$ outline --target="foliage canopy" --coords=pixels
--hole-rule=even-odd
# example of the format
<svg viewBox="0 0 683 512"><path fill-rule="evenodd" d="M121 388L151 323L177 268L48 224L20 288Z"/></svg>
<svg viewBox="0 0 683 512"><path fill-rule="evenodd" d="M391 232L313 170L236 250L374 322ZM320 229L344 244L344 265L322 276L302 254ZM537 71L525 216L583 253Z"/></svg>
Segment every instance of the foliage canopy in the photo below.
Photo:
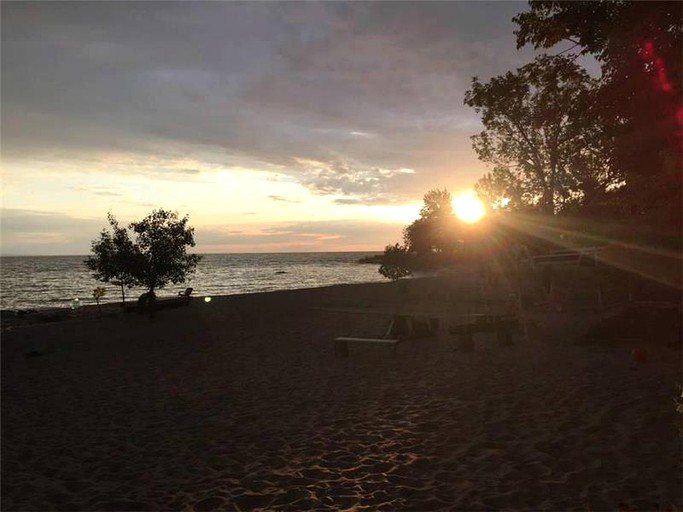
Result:
<svg viewBox="0 0 683 512"><path fill-rule="evenodd" d="M382 257L379 269L379 273L383 276L394 281L411 274L413 265L411 255L405 247L397 243L396 244L387 246Z"/></svg>
<svg viewBox="0 0 683 512"><path fill-rule="evenodd" d="M459 243L460 225L453 212L451 193L446 190L435 189L427 192L423 198L423 205L420 211L420 217L403 230L403 245L398 244L387 246L381 260L380 274L390 279L395 280L411 274L414 270L434 267L447 263L454 257Z"/></svg>
<svg viewBox="0 0 683 512"><path fill-rule="evenodd" d="M404 229L404 242L408 251L416 256L419 261L436 254L441 255L450 253L457 246L458 222L453 214L452 197L447 190L434 189L426 193L423 198L423 205L420 211L420 217Z"/></svg>
<svg viewBox="0 0 683 512"><path fill-rule="evenodd" d="M187 246L195 247L194 228L188 226L188 216L179 218L177 213L160 209L154 211L141 221L131 223L130 227L137 237L135 245L136 251L136 280L153 294L155 290L161 288L170 282L175 284L183 282L188 274L194 272L195 268L201 257L194 254L187 254Z"/></svg>
<svg viewBox="0 0 683 512"><path fill-rule="evenodd" d="M93 271L93 277L103 282L118 281L122 287L143 286L153 298L156 289L161 288L170 282L176 284L184 281L188 274L193 273L201 257L194 254L187 254L187 247L195 246L194 235L194 228L188 226L188 217L179 218L176 212L161 209L155 210L141 221L131 223L129 227L135 239L130 237L129 230L120 227L111 212L107 217L114 233L103 230L99 238L92 242L92 255L85 261L86 266Z"/></svg>
<svg viewBox="0 0 683 512"><path fill-rule="evenodd" d="M466 92L464 102L481 115L484 131L472 137L474 148L481 160L494 165L493 171L482 178L475 188L490 203L501 203L504 197L508 209L532 208L549 215L577 204L587 204L599 197L610 187L616 186L621 178L612 170L607 138L593 111L594 94L598 83L569 57L544 55L515 71L496 77L484 84L475 77L472 82L472 88Z"/></svg>
<svg viewBox="0 0 683 512"><path fill-rule="evenodd" d="M126 229L120 227L114 215L110 212L107 216L112 232L103 229L98 238L91 243L91 249L92 255L84 262L88 269L92 271L94 278L105 283L110 282L121 286L122 299L125 303L124 285L130 288L136 285L135 248Z"/></svg>
<svg viewBox="0 0 683 512"><path fill-rule="evenodd" d="M683 106L681 102L683 83L683 21L680 2L588 1L567 2L546 0L530 1L530 11L518 14L513 20L519 28L515 31L518 49L528 44L537 48L549 48L563 41L573 43L580 53L593 55L601 65L602 74L593 110L612 140L612 166L623 176L625 185L616 196L614 213L623 218L634 214L654 221L679 225L681 218L681 145L683 141Z"/></svg>

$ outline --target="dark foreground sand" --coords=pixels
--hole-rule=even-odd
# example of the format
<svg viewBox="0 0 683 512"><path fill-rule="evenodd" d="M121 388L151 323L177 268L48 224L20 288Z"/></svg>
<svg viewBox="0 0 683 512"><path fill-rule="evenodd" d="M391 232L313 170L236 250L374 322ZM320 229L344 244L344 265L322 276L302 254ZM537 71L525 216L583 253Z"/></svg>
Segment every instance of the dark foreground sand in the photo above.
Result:
<svg viewBox="0 0 683 512"><path fill-rule="evenodd" d="M403 342L394 356L382 347L352 347L349 359L335 359L331 340L334 336L379 334L386 318L326 311L314 307L372 307L422 299L416 291L402 293L389 284L355 285L193 301L189 307L159 312L154 319L132 314L93 319L85 314L67 321L2 327L2 510L582 510L671 510L682 505L681 445L674 402L680 377L680 351L653 338L577 346L572 340L581 319L560 312L538 317L527 341L518 334L515 348L499 348L491 336L480 335L475 352L457 351L449 334ZM646 350L646 363L634 363L630 353L633 343ZM433 294L434 300L453 301L453 296Z"/></svg>

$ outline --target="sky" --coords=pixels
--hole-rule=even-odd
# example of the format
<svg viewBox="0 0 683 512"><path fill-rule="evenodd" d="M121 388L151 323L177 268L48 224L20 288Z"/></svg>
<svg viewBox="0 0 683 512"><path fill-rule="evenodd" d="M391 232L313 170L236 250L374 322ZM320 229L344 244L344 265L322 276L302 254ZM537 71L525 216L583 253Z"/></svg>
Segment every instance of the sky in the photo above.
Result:
<svg viewBox="0 0 683 512"><path fill-rule="evenodd" d="M473 76L485 80L528 63L535 56L531 49L516 50L511 17L528 9L526 2L34 2L2 2L1 89L1 254L6 255L45 254L86 254L112 211L122 225L142 218L157 208L175 210L195 227L196 252L378 251L400 240L402 228L417 217L422 197L429 189L446 188L453 193L469 189L486 170L472 149L470 137L482 129L477 115L462 102Z"/></svg>

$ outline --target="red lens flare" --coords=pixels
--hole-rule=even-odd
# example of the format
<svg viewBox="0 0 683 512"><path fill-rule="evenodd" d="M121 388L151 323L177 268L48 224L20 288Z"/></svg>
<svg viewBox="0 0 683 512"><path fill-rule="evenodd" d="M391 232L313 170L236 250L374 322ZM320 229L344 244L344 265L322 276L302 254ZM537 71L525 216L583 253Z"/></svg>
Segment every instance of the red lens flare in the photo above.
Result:
<svg viewBox="0 0 683 512"><path fill-rule="evenodd" d="M668 81L666 66L663 59L657 55L653 42L649 40L643 42L640 53L641 59L653 65L656 75L655 82L659 89L667 93L674 93L672 84ZM683 138L683 106L679 105L676 109L674 117L678 126L676 134L679 138Z"/></svg>

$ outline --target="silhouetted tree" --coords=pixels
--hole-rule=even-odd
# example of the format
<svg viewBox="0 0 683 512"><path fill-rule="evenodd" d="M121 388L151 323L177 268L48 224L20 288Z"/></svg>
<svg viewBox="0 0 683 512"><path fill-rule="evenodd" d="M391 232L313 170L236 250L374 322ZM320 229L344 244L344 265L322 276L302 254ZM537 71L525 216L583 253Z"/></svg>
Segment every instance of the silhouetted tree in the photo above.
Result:
<svg viewBox="0 0 683 512"><path fill-rule="evenodd" d="M614 173L610 164L611 154L605 132L593 113L594 91L598 83L570 58L561 56L540 56L531 63L484 83L475 77L470 90L466 91L464 102L480 114L485 130L472 137L473 147L481 160L494 165L493 171L482 178L476 187L477 191L492 202L505 198L510 208L532 207L540 212L551 214L575 204L584 204L619 183L620 177Z"/></svg>
<svg viewBox="0 0 683 512"><path fill-rule="evenodd" d="M447 263L452 259L458 246L459 224L453 213L451 194L446 190L435 189L428 192L423 199L424 203L420 211L420 217L403 230L404 243L386 247L379 271L384 276L394 280L407 275L420 268L430 268Z"/></svg>
<svg viewBox="0 0 683 512"><path fill-rule="evenodd" d="M411 274L413 269L413 258L406 248L398 244L391 246L387 246L382 257L379 269L379 273L383 276L394 281Z"/></svg>
<svg viewBox="0 0 683 512"><path fill-rule="evenodd" d="M425 255L441 254L447 254L453 251L457 243L458 236L457 221L453 213L451 194L446 190L435 189L427 192L423 198L423 205L420 211L420 217L404 229L404 242L408 251L423 259Z"/></svg>
<svg viewBox="0 0 683 512"><path fill-rule="evenodd" d="M124 287L132 288L136 283L136 251L126 229L120 227L114 215L110 212L107 217L112 229L111 233L105 229L100 233L99 238L93 241L91 245L92 254L84 263L93 273L93 278L106 283L110 282L115 283L121 287L122 301L125 305L125 294Z"/></svg>
<svg viewBox="0 0 683 512"><path fill-rule="evenodd" d="M85 262L86 266L94 271L93 277L104 282L118 281L122 287L142 286L147 288L146 297L153 299L156 291L170 282L176 284L184 281L187 275L193 273L201 257L194 254L187 254L186 248L195 246L194 228L187 226L188 216L179 219L177 213L160 209L154 211L141 221L131 223L129 227L136 238L132 240L127 229L119 226L113 214L108 213L108 219L113 231L102 230L99 238L92 242L92 255Z"/></svg>
<svg viewBox="0 0 683 512"><path fill-rule="evenodd" d="M683 135L683 107L681 103L683 84L683 21L680 2L588 1L544 1L530 1L531 11L517 15L513 20L520 26L516 32L518 48L530 44L537 48L549 48L563 41L572 42L580 53L593 55L601 64L602 76L594 110L613 141L613 165L625 178L625 187L616 194L621 213L638 215L662 213L663 217L656 220L681 223L681 139Z"/></svg>
<svg viewBox="0 0 683 512"><path fill-rule="evenodd" d="M148 296L153 298L156 290L161 288L170 282L175 284L184 282L187 275L193 273L201 257L195 254L187 254L187 247L195 247L194 228L188 226L188 217L179 218L177 213L161 209L155 210L141 221L131 223L130 227L136 236L135 244L136 262L135 281L148 289Z"/></svg>
<svg viewBox="0 0 683 512"><path fill-rule="evenodd" d="M522 180L506 166L495 166L492 171L487 173L475 183L474 188L477 193L485 203L499 209L503 209L515 211L522 210L528 207L534 203L535 196L528 190L532 187L525 187Z"/></svg>

